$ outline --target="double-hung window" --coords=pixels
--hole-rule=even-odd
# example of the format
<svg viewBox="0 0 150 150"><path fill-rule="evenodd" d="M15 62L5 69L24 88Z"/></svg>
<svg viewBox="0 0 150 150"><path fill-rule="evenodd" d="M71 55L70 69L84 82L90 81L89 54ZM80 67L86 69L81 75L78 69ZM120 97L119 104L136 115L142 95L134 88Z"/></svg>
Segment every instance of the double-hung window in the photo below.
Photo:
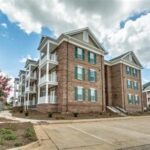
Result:
<svg viewBox="0 0 150 150"><path fill-rule="evenodd" d="M89 51L88 54L88 62L92 64L96 64L96 54L92 52Z"/></svg>
<svg viewBox="0 0 150 150"><path fill-rule="evenodd" d="M137 95L135 95L135 104L139 104L139 96Z"/></svg>
<svg viewBox="0 0 150 150"><path fill-rule="evenodd" d="M137 90L138 90L138 82L136 81L134 81L134 89Z"/></svg>
<svg viewBox="0 0 150 150"><path fill-rule="evenodd" d="M88 80L92 82L95 82L96 80L96 71L92 69L89 69L88 72Z"/></svg>
<svg viewBox="0 0 150 150"><path fill-rule="evenodd" d="M79 87L75 87L75 100L79 101L83 101L85 98L85 89L83 87L77 86Z"/></svg>
<svg viewBox="0 0 150 150"><path fill-rule="evenodd" d="M128 66L126 66L126 73L129 74L130 74L130 67Z"/></svg>
<svg viewBox="0 0 150 150"><path fill-rule="evenodd" d="M98 101L97 100L97 90L92 88L88 90L88 96L89 94L88 98L89 96L89 101L94 102Z"/></svg>
<svg viewBox="0 0 150 150"><path fill-rule="evenodd" d="M76 66L75 69L75 79L82 80L84 80L85 73L85 69L81 66Z"/></svg>
<svg viewBox="0 0 150 150"><path fill-rule="evenodd" d="M84 60L84 49L77 47L76 46L75 53L75 58L77 58L83 60Z"/></svg>
<svg viewBox="0 0 150 150"><path fill-rule="evenodd" d="M132 83L128 78L127 83L127 88L131 88L132 87Z"/></svg>
<svg viewBox="0 0 150 150"><path fill-rule="evenodd" d="M128 103L131 104L132 104L132 95L130 94L128 94Z"/></svg>

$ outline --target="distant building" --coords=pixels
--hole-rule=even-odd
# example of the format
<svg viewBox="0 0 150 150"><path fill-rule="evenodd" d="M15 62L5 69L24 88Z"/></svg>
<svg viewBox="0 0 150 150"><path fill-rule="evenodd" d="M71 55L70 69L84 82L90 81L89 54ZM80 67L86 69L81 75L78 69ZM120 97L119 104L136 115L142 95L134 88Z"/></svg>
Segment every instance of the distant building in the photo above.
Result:
<svg viewBox="0 0 150 150"><path fill-rule="evenodd" d="M142 91L143 95L143 101L144 109L150 108L150 82L149 82L143 85L143 93Z"/></svg>

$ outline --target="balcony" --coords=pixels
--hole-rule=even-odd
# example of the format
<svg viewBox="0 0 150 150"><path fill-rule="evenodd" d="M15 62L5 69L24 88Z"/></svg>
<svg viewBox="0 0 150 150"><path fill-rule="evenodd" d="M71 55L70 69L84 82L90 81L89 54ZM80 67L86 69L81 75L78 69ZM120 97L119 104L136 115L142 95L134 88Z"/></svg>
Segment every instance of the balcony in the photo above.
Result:
<svg viewBox="0 0 150 150"><path fill-rule="evenodd" d="M56 73L51 73L53 74L45 75L39 79L39 85L47 83L53 86L58 85ZM47 77L48 75L48 79Z"/></svg>
<svg viewBox="0 0 150 150"><path fill-rule="evenodd" d="M26 79L30 79L35 80L37 79L36 74L32 73L28 73L26 76Z"/></svg>
<svg viewBox="0 0 150 150"><path fill-rule="evenodd" d="M50 95L49 98L49 103L54 104L56 104L56 96L52 95Z"/></svg>
<svg viewBox="0 0 150 150"><path fill-rule="evenodd" d="M48 58L48 55L46 55L42 58L40 59L39 64L40 66L46 63L47 62L49 62L52 66L56 66L58 63L56 54L50 54Z"/></svg>
<svg viewBox="0 0 150 150"><path fill-rule="evenodd" d="M41 96L43 97L39 97L38 104L42 104L45 103L46 96Z"/></svg>
<svg viewBox="0 0 150 150"><path fill-rule="evenodd" d="M29 86L27 87L26 88L26 92L35 93L36 91L36 90L35 86Z"/></svg>
<svg viewBox="0 0 150 150"><path fill-rule="evenodd" d="M49 95L48 98L48 103L52 104L56 104L56 96L53 95ZM39 98L38 103L39 104L47 103L46 102L46 96L43 96Z"/></svg>

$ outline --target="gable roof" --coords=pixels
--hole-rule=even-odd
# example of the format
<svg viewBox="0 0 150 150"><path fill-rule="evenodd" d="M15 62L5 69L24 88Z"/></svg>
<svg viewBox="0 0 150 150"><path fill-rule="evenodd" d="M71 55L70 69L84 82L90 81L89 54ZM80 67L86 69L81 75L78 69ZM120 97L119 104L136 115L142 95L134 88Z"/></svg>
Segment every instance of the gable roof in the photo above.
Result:
<svg viewBox="0 0 150 150"><path fill-rule="evenodd" d="M146 88L150 87L150 82L146 83L143 85L143 90L148 89ZM150 91L150 88L149 89Z"/></svg>
<svg viewBox="0 0 150 150"><path fill-rule="evenodd" d="M128 52L127 52L123 54L113 58L114 59L108 60L110 61L114 61L122 58L128 54L130 53Z"/></svg>
<svg viewBox="0 0 150 150"><path fill-rule="evenodd" d="M25 67L28 67L26 66L30 64L37 65L37 61L29 59L27 59L25 65Z"/></svg>
<svg viewBox="0 0 150 150"><path fill-rule="evenodd" d="M110 60L110 62L118 61L123 60L125 61L124 58L130 55L133 57L136 62L136 63L139 67L143 68L143 67L138 59L133 51L128 51L130 52L127 52Z"/></svg>
<svg viewBox="0 0 150 150"><path fill-rule="evenodd" d="M68 32L64 33L64 35L72 36L73 35L80 33L84 31L87 31L89 35L92 39L93 41L96 45L96 46L104 51L105 51L104 47L103 47L101 43L100 45L100 43L96 37L90 29L91 28L86 27L84 28L80 28L82 29L75 30Z"/></svg>

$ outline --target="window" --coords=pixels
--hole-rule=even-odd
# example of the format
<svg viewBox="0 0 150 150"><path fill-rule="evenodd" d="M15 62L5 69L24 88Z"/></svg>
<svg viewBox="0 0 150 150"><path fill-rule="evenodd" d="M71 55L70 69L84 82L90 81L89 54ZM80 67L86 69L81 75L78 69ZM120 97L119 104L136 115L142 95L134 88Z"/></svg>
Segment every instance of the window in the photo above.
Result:
<svg viewBox="0 0 150 150"><path fill-rule="evenodd" d="M134 81L134 89L137 90L138 90L138 82L136 81Z"/></svg>
<svg viewBox="0 0 150 150"><path fill-rule="evenodd" d="M79 101L83 101L85 98L85 89L82 88L84 87L75 87L75 100Z"/></svg>
<svg viewBox="0 0 150 150"><path fill-rule="evenodd" d="M85 69L81 66L76 66L75 69L75 79L82 80L84 80L85 73Z"/></svg>
<svg viewBox="0 0 150 150"><path fill-rule="evenodd" d="M89 70L88 71L88 80L91 81L95 82L96 80L96 71L91 69Z"/></svg>
<svg viewBox="0 0 150 150"><path fill-rule="evenodd" d="M94 102L98 101L97 100L97 91L96 90L91 88L91 90L90 88L88 94L89 92L89 101Z"/></svg>
<svg viewBox="0 0 150 150"><path fill-rule="evenodd" d="M126 73L129 74L130 74L130 67L128 66L126 66Z"/></svg>
<svg viewBox="0 0 150 150"><path fill-rule="evenodd" d="M132 88L133 86L132 80L131 82L128 78L127 83L127 88Z"/></svg>
<svg viewBox="0 0 150 150"><path fill-rule="evenodd" d="M92 64L96 64L96 54L92 53L93 52L88 52L88 62Z"/></svg>
<svg viewBox="0 0 150 150"><path fill-rule="evenodd" d="M138 70L134 68L127 66L126 67L126 74L134 76L136 76L137 78L138 74Z"/></svg>
<svg viewBox="0 0 150 150"><path fill-rule="evenodd" d="M139 104L139 96L137 95L135 95L135 104Z"/></svg>
<svg viewBox="0 0 150 150"><path fill-rule="evenodd" d="M131 94L128 94L128 103L131 104L132 104L132 98Z"/></svg>
<svg viewBox="0 0 150 150"><path fill-rule="evenodd" d="M84 50L78 47L76 47L75 52L75 58L82 59L80 60L84 60Z"/></svg>

